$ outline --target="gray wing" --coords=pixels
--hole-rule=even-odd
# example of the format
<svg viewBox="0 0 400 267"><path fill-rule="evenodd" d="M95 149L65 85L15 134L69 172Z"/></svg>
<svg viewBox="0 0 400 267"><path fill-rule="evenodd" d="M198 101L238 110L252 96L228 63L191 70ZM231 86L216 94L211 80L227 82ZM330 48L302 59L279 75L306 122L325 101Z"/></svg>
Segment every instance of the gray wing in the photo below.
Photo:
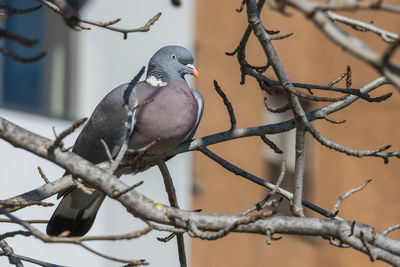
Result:
<svg viewBox="0 0 400 267"><path fill-rule="evenodd" d="M124 93L129 84L125 84L116 88L103 98L96 108L91 117L76 140L72 151L95 164L108 160L103 144L101 142L101 138L105 141L113 157L117 154L121 147L125 138L133 131L133 127L131 127L130 131L127 131L128 114L124 106ZM137 87L132 90L129 100L129 103L131 107L135 106L137 101L136 91Z"/></svg>
<svg viewBox="0 0 400 267"><path fill-rule="evenodd" d="M73 151L87 160L95 164L108 160L105 149L100 140L104 140L113 156L118 153L125 139L129 137L134 125L134 118L129 116L124 104L124 94L129 86L129 84L125 84L116 88L106 95L98 105L87 123L78 137L74 145ZM90 229L95 219L97 212L105 197L104 193L97 191L90 195L76 187L72 187L60 193L58 197L64 196L48 223L46 231L48 235L57 236L65 231L69 231L69 236L81 236L87 233ZM134 87L129 94L129 104L131 108L136 106L137 98L137 87ZM128 125L132 118L132 125Z"/></svg>
<svg viewBox="0 0 400 267"><path fill-rule="evenodd" d="M124 106L124 94L129 85L130 84L124 84L114 89L102 99L95 109L92 115L82 130L74 144L72 151L82 157L94 164L106 161L108 158L104 147L100 140L103 139L106 143L113 157L119 152L124 140L131 133L127 131L126 124L129 118L126 110ZM134 87L129 97L129 105L132 107L137 104L137 87ZM76 187L71 187L59 193L57 199L71 192ZM133 127L129 130L133 132ZM134 124L135 120L131 123Z"/></svg>
<svg viewBox="0 0 400 267"><path fill-rule="evenodd" d="M192 129L191 130L186 137L185 136L184 142L192 139L197 129L201 119L203 113L204 107L204 100L200 92L195 89L191 88L190 89L191 91L197 101L198 105L198 110L196 122Z"/></svg>

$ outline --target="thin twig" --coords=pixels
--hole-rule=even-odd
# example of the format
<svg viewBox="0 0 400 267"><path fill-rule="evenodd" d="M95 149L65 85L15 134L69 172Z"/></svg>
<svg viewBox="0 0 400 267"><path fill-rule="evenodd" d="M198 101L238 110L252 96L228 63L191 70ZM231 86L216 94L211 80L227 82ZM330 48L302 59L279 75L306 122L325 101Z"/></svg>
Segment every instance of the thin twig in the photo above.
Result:
<svg viewBox="0 0 400 267"><path fill-rule="evenodd" d="M19 62L24 63L30 63L38 61L43 58L46 54L45 52L39 53L38 55L31 57L24 57L20 56L5 48L0 46L0 52L9 57Z"/></svg>
<svg viewBox="0 0 400 267"><path fill-rule="evenodd" d="M281 107L277 108L273 108L268 105L267 101L267 97L264 97L264 105L266 109L270 112L275 113L282 113L286 111L290 110L290 106L291 105L287 104Z"/></svg>
<svg viewBox="0 0 400 267"><path fill-rule="evenodd" d="M157 237L157 240L161 242L165 242L165 243L170 241L171 240L176 236L176 233L171 233L171 234L164 238Z"/></svg>
<svg viewBox="0 0 400 267"><path fill-rule="evenodd" d="M46 184L50 182L49 181L48 179L40 167L38 165L38 170L41 177L45 182Z"/></svg>
<svg viewBox="0 0 400 267"><path fill-rule="evenodd" d="M169 202L171 206L179 209L179 207L177 199L174 185L168 169L166 164L165 164L164 160L158 160L157 164L163 177L166 193L167 191ZM180 265L182 267L186 267L187 265L186 255L184 241L183 233L178 233L176 234L177 240L178 250Z"/></svg>
<svg viewBox="0 0 400 267"><path fill-rule="evenodd" d="M132 29L124 29L110 26L115 23L110 24L99 22L92 21L87 19L80 19L81 22L95 26L122 33L124 39L127 39L128 35L128 33L139 32L145 32L149 31L151 27L159 18L162 14L161 11L154 16L150 19L148 21L144 26L138 28ZM114 22L115 20L111 21Z"/></svg>
<svg viewBox="0 0 400 267"><path fill-rule="evenodd" d="M135 149L131 149L130 147L127 151L127 153L136 154L143 153L147 151L147 150L153 146L158 142L161 140L159 138L155 140L141 148Z"/></svg>
<svg viewBox="0 0 400 267"><path fill-rule="evenodd" d="M339 207L344 200L352 195L357 192L360 191L366 187L372 180L370 179L369 178L366 182L359 186L350 190L343 195L339 197L334 206L331 212L331 213L335 215L338 214L339 210L338 212Z"/></svg>
<svg viewBox="0 0 400 267"><path fill-rule="evenodd" d="M294 198L292 193L260 178L234 165L223 159L208 149L204 147L200 147L199 150L208 157L216 162L229 171L245 178L255 183L270 189L272 190L276 188L276 192L278 193L290 201ZM328 218L335 217L331 213L310 202L303 199L302 204L306 207ZM336 216L336 220L341 218Z"/></svg>
<svg viewBox="0 0 400 267"><path fill-rule="evenodd" d="M131 186L120 192L116 192L115 190L115 194L112 195L113 198L117 198L124 194L125 194L130 191L143 184L144 182L145 181L141 181Z"/></svg>
<svg viewBox="0 0 400 267"><path fill-rule="evenodd" d="M11 40L28 47L36 45L39 41L37 40L30 40L26 38L19 35L13 34L6 31L2 29L0 29L0 37Z"/></svg>
<svg viewBox="0 0 400 267"><path fill-rule="evenodd" d="M39 201L27 201L9 200L0 200L0 209L6 209L16 207L25 207L35 205L46 207L49 207L54 205L55 204Z"/></svg>
<svg viewBox="0 0 400 267"><path fill-rule="evenodd" d="M70 187L75 185L76 179L72 179L72 175L69 174L57 180L41 186L37 188L17 196L7 199L7 201L21 202L32 201L39 201L45 199L62 191ZM18 206L13 207L5 209L9 212L12 212L20 209L24 207Z"/></svg>
<svg viewBox="0 0 400 267"><path fill-rule="evenodd" d="M109 163L112 164L113 160L110 150L107 144L104 140L105 139L100 139L100 141L102 144L105 150Z"/></svg>
<svg viewBox="0 0 400 267"><path fill-rule="evenodd" d="M245 0L242 0L240 7L237 9L236 8L236 12L240 13L240 11L241 13L243 9L245 4Z"/></svg>
<svg viewBox="0 0 400 267"><path fill-rule="evenodd" d="M260 137L264 143L268 145L275 153L279 154L283 154L283 152L272 140L268 139L265 135L261 135Z"/></svg>
<svg viewBox="0 0 400 267"><path fill-rule="evenodd" d="M323 116L325 120L334 124L341 124L346 122L346 120L337 120L331 119L328 115L324 114L324 116Z"/></svg>
<svg viewBox="0 0 400 267"><path fill-rule="evenodd" d="M281 166L281 171L279 176L276 181L275 186L270 193L268 193L264 199L258 202L253 206L240 214L243 215L247 215L252 212L256 210L260 210L265 208L266 207L274 206L275 202L272 201L268 202L269 199L273 197L276 193L277 190L280 186L282 182L285 175L286 169L286 165L285 161L282 161ZM279 200L278 203L280 203Z"/></svg>
<svg viewBox="0 0 400 267"><path fill-rule="evenodd" d="M327 86L331 87L336 84L340 82L346 75L346 73L342 73L339 77L334 80L330 82L329 82Z"/></svg>
<svg viewBox="0 0 400 267"><path fill-rule="evenodd" d="M275 241L277 241L283 238L281 237L273 237L273 233L274 234L269 227L268 229L267 227L266 231L267 239L266 241L267 245L270 245L272 240Z"/></svg>
<svg viewBox="0 0 400 267"><path fill-rule="evenodd" d="M52 153L56 147L62 147L62 140L67 136L73 132L75 130L87 120L87 118L83 118L76 121L69 127L58 135L53 143L53 144L48 147L48 153Z"/></svg>
<svg viewBox="0 0 400 267"><path fill-rule="evenodd" d="M225 105L227 109L230 119L231 126L230 130L236 129L236 124L237 124L235 115L233 107L231 103L228 99L226 95L218 84L216 80L214 80L214 87L216 91L220 96L223 100L223 102Z"/></svg>
<svg viewBox="0 0 400 267"><path fill-rule="evenodd" d="M0 235L0 240L4 240L2 239L13 237L18 235L27 236L31 236L32 234L32 233L28 231L24 231L20 230L18 231L8 232Z"/></svg>
<svg viewBox="0 0 400 267"><path fill-rule="evenodd" d="M396 225L391 226L384 230L381 234L385 236L389 233L395 230L400 229L400 224L396 224Z"/></svg>
<svg viewBox="0 0 400 267"><path fill-rule="evenodd" d="M128 33L139 32L145 32L149 31L152 25L158 20L162 13L160 12L158 13L150 19L148 21L144 26L138 28L130 29L124 29L111 26L117 23L122 19L116 19L106 22L99 22L81 18L71 7L65 0L56 0L59 3L55 3L54 0L50 1L46 0L37 0L52 10L57 13L64 17L65 22L73 29L90 30L91 28L83 26L82 23L91 25L113 31L122 33L124 39L127 39Z"/></svg>
<svg viewBox="0 0 400 267"><path fill-rule="evenodd" d="M367 23L340 15L335 13L331 11L327 11L326 13L329 18L334 21L337 21L344 24L352 27L352 29L372 32L376 34L380 37L382 38L382 40L388 43L391 43L400 38L398 34L387 31L376 26L370 23Z"/></svg>
<svg viewBox="0 0 400 267"><path fill-rule="evenodd" d="M48 220L22 220L25 222L31 224L47 224L48 222ZM2 218L0 218L0 223L16 223L13 220Z"/></svg>
<svg viewBox="0 0 400 267"><path fill-rule="evenodd" d="M41 240L45 242L67 243L71 243L76 244L97 255L110 260L119 262L136 264L137 265L147 265L148 263L144 260L127 260L114 257L105 254L97 251L85 245L82 241L87 240L95 240L88 237L52 237L48 236L40 231L29 224L21 220L14 215L9 213L5 209L0 209L1 214L2 213L10 219L15 221L17 223L22 226L27 230L32 233L32 235ZM123 236L129 238L135 238L141 235L146 233L153 228L149 227L144 230L137 232L128 234ZM114 240L110 237L106 237L107 240ZM116 237L119 238L119 236Z"/></svg>
<svg viewBox="0 0 400 267"><path fill-rule="evenodd" d="M348 65L346 71L346 89L347 89L351 88L352 84L352 73L350 65Z"/></svg>
<svg viewBox="0 0 400 267"><path fill-rule="evenodd" d="M24 14L31 13L42 8L42 5L39 5L31 8L21 9L12 8L12 7L2 4L0 5L0 9L2 9L6 11L8 15L12 15L15 14L19 15L20 14Z"/></svg>
<svg viewBox="0 0 400 267"><path fill-rule="evenodd" d="M43 267L67 267L63 265L59 265L46 262L31 258L26 256L20 255L13 253L13 257L17 258L23 261L29 262Z"/></svg>
<svg viewBox="0 0 400 267"><path fill-rule="evenodd" d="M75 239L78 241L76 242L88 241L92 241L107 240L111 241L124 240L128 240L135 239L147 234L148 233L154 229L153 225L140 230L136 231L125 234L119 235L99 236L77 237L79 238Z"/></svg>

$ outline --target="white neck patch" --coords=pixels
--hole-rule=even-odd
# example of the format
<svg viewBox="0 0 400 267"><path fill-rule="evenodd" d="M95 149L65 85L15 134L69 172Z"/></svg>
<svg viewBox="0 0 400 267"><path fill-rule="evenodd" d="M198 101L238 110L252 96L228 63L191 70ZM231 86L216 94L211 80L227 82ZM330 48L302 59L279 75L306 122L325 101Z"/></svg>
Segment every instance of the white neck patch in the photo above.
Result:
<svg viewBox="0 0 400 267"><path fill-rule="evenodd" d="M154 87L159 87L166 86L167 84L167 82L163 82L163 81L158 79L154 76L151 76L146 79L146 81L147 83Z"/></svg>

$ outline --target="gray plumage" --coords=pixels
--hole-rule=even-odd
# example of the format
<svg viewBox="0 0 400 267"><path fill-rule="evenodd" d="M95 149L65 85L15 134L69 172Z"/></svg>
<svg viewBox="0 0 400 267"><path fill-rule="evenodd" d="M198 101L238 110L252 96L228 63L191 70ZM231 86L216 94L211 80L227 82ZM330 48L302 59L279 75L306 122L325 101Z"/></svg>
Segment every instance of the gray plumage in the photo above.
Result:
<svg viewBox="0 0 400 267"><path fill-rule="evenodd" d="M203 112L203 99L200 93L194 89L190 88L184 78L186 74L198 76L197 70L191 65L194 60L189 50L179 46L166 46L157 51L149 61L146 80L138 83L131 91L129 97L129 106L133 107L147 100L152 99L149 103L142 106L134 111L134 125L129 144L130 148L139 149L157 140L159 140L145 152L148 154L161 154L172 150L180 144L192 138L197 128ZM108 160L104 147L101 143L101 138L105 141L113 156L117 154L126 136L126 123L128 115L124 106L124 93L130 84L124 84L111 91L98 105L74 144L73 152L95 164ZM92 226L98 210L105 197L103 193L97 191L90 195L77 188L70 188L61 194L63 198L51 218L47 226L47 235L57 236L64 232L69 230L69 236L81 236L87 233Z"/></svg>

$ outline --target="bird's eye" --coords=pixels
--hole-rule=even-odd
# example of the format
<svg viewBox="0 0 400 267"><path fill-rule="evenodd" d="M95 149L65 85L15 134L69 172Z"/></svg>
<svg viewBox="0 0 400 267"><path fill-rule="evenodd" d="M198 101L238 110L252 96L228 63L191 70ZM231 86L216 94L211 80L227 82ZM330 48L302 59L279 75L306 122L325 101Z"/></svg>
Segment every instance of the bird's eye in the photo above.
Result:
<svg viewBox="0 0 400 267"><path fill-rule="evenodd" d="M170 57L172 58L170 59L176 60L177 57L176 56L173 52Z"/></svg>

